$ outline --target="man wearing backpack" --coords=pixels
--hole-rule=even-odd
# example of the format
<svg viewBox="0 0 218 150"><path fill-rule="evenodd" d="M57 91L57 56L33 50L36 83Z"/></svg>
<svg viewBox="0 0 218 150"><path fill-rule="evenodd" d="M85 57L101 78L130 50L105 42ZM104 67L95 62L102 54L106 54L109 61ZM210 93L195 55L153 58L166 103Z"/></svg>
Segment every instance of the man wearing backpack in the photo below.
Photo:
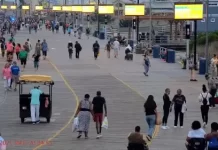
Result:
<svg viewBox="0 0 218 150"><path fill-rule="evenodd" d="M211 98L211 94L207 91L207 89L205 85L203 85L202 88L202 92L199 96L199 101L201 104L201 111L203 123L203 125L205 128L208 122L208 118L209 106L209 99Z"/></svg>
<svg viewBox="0 0 218 150"><path fill-rule="evenodd" d="M217 133L218 129L218 123L214 122L211 124L211 133L209 133L206 135L205 136L206 141L208 141L208 150L218 150L218 131Z"/></svg>

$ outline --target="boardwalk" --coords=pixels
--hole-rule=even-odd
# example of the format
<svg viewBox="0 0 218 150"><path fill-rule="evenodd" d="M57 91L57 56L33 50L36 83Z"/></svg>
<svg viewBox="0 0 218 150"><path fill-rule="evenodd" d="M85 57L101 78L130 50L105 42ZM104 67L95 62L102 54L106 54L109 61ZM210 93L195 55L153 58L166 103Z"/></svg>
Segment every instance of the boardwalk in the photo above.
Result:
<svg viewBox="0 0 218 150"><path fill-rule="evenodd" d="M190 123L195 119L200 119L199 106L195 104L204 79L201 76L198 83L192 83L188 82L189 78L189 74L179 68L179 65L162 63L160 60L155 60L151 59L152 68L149 77L145 77L142 72L142 56L138 55L134 57L134 62L128 62L124 61L124 53L123 48L120 53L119 59L107 59L104 50L105 41L100 42L101 46L100 59L94 60L91 46L95 40L94 38L86 39L86 37L79 41L83 46L80 59L75 59L69 60L66 47L69 40L73 41L78 40L73 37L65 36L61 33L58 35L45 31L30 35L23 31L17 37L16 41L23 42L30 37L33 47L37 40L46 38L50 47L49 58L52 62L41 60L38 74L42 74L51 75L55 82L53 94L53 114L51 124L30 125L32 124L20 124L18 106L18 94L13 92L8 93L8 97L6 101L0 100L0 114L0 129L4 138L9 142L21 140L27 143L19 145L12 143L7 147L11 150L29 150L33 149L52 150L71 150L75 149L82 150L126 150L127 142L126 138L129 132L133 131L136 125L141 125L143 133L146 133L147 126L143 110L143 104L149 94L153 94L158 105L160 111L162 111L162 96L164 91L167 87L171 88L171 97L176 92L177 88L181 88L187 97L188 101L190 117L186 117L184 129L164 131L161 130L151 146L151 150L158 150L163 149L163 144L167 150L183 150L184 140L190 127ZM101 90L103 95L107 101L108 109L109 129L103 131L103 138L97 141L94 122L91 123L89 137L88 141L83 139L79 140L76 139L77 133L72 133L71 123L77 101L83 98L84 94L89 93L93 98L97 90ZM53 141L49 144L37 147L29 142L32 141L44 141L48 139ZM30 60L25 74L35 74ZM171 114L169 122L169 126L173 123ZM176 142L167 142L172 140Z"/></svg>

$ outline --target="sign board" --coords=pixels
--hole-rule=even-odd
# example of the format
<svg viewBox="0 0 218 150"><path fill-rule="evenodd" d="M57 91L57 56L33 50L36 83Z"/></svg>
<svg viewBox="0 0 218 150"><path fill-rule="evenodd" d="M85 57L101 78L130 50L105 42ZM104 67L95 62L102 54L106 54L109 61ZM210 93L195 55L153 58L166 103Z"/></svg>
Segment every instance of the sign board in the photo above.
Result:
<svg viewBox="0 0 218 150"><path fill-rule="evenodd" d="M35 10L43 10L43 6L35 6Z"/></svg>
<svg viewBox="0 0 218 150"><path fill-rule="evenodd" d="M29 5L26 5L22 6L22 9L25 10L29 10L30 8L30 6Z"/></svg>
<svg viewBox="0 0 218 150"><path fill-rule="evenodd" d="M5 5L2 5L1 8L2 9L6 9L9 8Z"/></svg>
<svg viewBox="0 0 218 150"><path fill-rule="evenodd" d="M82 6L82 12L85 13L90 13L95 12L95 6L93 5L87 6L89 5L85 6Z"/></svg>
<svg viewBox="0 0 218 150"><path fill-rule="evenodd" d="M52 10L55 11L61 11L62 9L62 7L60 6L52 6Z"/></svg>
<svg viewBox="0 0 218 150"><path fill-rule="evenodd" d="M128 5L125 5L125 11L124 12L125 16L144 16L145 14L145 5L133 5L135 4L130 5L126 4Z"/></svg>
<svg viewBox="0 0 218 150"><path fill-rule="evenodd" d="M98 8L98 13L101 14L114 14L114 6L112 5L99 5Z"/></svg>
<svg viewBox="0 0 218 150"><path fill-rule="evenodd" d="M12 5L11 7L10 5L10 9L14 10L18 8L17 7L16 5Z"/></svg>
<svg viewBox="0 0 218 150"><path fill-rule="evenodd" d="M71 12L72 10L72 6L62 6L62 11Z"/></svg>
<svg viewBox="0 0 218 150"><path fill-rule="evenodd" d="M80 5L81 6L77 5L79 6L73 5L72 7L72 11L75 12L82 12L82 6Z"/></svg>
<svg viewBox="0 0 218 150"><path fill-rule="evenodd" d="M174 19L181 20L202 20L203 18L203 3L175 3L174 10Z"/></svg>

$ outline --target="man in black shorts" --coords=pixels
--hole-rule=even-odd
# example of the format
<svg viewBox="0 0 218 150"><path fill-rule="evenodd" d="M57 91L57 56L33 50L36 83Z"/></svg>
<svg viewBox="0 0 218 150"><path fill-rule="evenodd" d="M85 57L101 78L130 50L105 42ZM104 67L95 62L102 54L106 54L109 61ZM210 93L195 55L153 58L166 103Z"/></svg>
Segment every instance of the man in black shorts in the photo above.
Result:
<svg viewBox="0 0 218 150"><path fill-rule="evenodd" d="M96 124L97 138L98 140L101 136L102 137L101 131L102 129L103 113L103 106L105 111L105 116L107 116L107 108L105 98L101 96L101 92L99 91L97 91L97 96L93 98L92 105L93 103L94 122L95 120Z"/></svg>
<svg viewBox="0 0 218 150"><path fill-rule="evenodd" d="M21 62L22 67L23 65L23 71L24 69L25 68L28 55L28 52L27 51L23 49L23 51L22 49L19 53L19 58Z"/></svg>

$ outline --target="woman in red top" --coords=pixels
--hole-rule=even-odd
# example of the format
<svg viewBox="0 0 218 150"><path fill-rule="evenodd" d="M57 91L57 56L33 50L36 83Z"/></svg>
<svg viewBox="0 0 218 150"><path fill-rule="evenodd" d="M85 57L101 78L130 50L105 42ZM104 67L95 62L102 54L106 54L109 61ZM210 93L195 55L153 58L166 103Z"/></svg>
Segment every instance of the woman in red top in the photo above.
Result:
<svg viewBox="0 0 218 150"><path fill-rule="evenodd" d="M17 56L17 60L19 60L19 53L21 49L21 45L18 43L15 48L16 56Z"/></svg>

